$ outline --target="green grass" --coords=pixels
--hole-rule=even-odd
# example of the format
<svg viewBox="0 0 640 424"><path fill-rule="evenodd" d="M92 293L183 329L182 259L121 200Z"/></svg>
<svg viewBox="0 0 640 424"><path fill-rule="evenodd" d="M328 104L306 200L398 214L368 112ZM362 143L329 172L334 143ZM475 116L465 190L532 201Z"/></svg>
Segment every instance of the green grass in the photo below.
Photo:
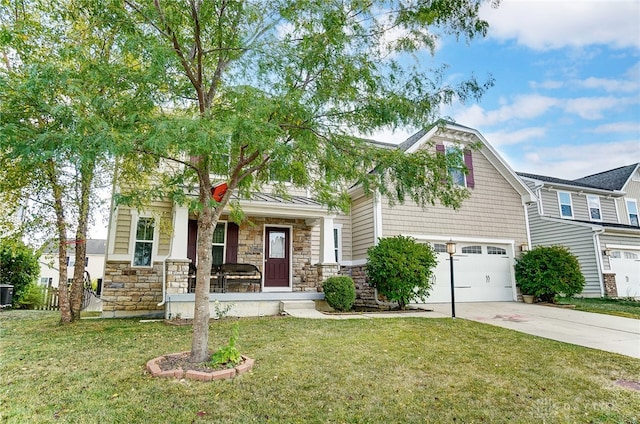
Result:
<svg viewBox="0 0 640 424"><path fill-rule="evenodd" d="M575 310L613 315L631 318L640 319L640 301L620 299L602 298L559 298L556 303L565 304L571 304L576 306Z"/></svg>
<svg viewBox="0 0 640 424"><path fill-rule="evenodd" d="M59 327L56 313L33 311L0 312L0 423L327 423L475 423L545 423L636 423L640 408L640 392L616 386L616 379L640 381L640 360L552 341L466 320L411 318L343 320L308 320L279 317L216 321L211 324L211 349L226 343L236 320L240 324L239 350L257 361L252 371L233 380L206 383L152 378L145 372L145 361L160 355L189 349L192 327L169 326L161 322L141 323L135 319L85 320L67 327Z"/></svg>

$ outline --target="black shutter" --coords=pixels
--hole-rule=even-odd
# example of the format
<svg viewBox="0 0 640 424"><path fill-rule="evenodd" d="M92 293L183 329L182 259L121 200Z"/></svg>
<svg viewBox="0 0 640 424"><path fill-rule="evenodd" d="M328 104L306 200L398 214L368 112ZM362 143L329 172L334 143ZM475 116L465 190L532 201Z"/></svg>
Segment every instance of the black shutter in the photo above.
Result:
<svg viewBox="0 0 640 424"><path fill-rule="evenodd" d="M226 248L225 263L237 263L238 249L238 239L239 229L238 225L232 222L228 222L227 226L226 243Z"/></svg>

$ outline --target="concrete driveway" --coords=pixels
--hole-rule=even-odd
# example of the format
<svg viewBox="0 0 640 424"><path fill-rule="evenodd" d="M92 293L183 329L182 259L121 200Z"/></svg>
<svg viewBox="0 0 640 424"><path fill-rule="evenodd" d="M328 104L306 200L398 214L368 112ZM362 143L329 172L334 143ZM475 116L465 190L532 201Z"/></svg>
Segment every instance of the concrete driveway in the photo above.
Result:
<svg viewBox="0 0 640 424"><path fill-rule="evenodd" d="M584 312L549 306L511 302L480 302L478 303L464 303L456 304L456 316L462 318L507 328L529 334L573 344L616 353L640 359L640 320L593 313ZM443 316L451 316L451 304L424 304L436 314Z"/></svg>

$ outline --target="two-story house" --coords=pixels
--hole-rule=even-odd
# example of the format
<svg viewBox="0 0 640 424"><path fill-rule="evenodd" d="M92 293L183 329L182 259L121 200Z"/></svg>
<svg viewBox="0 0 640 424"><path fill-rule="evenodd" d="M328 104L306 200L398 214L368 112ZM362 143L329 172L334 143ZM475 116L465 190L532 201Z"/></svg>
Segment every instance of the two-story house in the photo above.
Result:
<svg viewBox="0 0 640 424"><path fill-rule="evenodd" d="M538 201L527 208L530 227L532 245L565 245L577 257L586 280L586 284L582 294L591 297L603 296L640 297L640 230L638 216L638 205L640 201L640 164L637 163L573 180L567 180L546 176L523 173L518 174L536 194Z"/></svg>
<svg viewBox="0 0 640 424"><path fill-rule="evenodd" d="M341 273L354 276L360 302L375 302L375 296L366 282L363 271L369 247L374 246L379 238L401 234L432 244L438 253L439 263L434 275L434 289L428 302L446 302L450 300L448 256L444 244L451 240L458 245L454 258L456 269L456 301L516 300L517 296L513 270L514 260L529 243L525 205L535 201L535 196L478 131L452 123L443 123L418 132L398 146L384 145L411 154L419 149L431 149L434 153L464 155L465 169L450 169L459 186L470 191L470 197L455 211L438 204L423 209L410 202L392 205L382 196L365 194L361 187L351 189L352 206L349 214L336 214L314 200L307 190L291 187L291 196L285 199L266 189L248 199L237 199L249 221L234 224L225 211L215 230L212 247L214 264L239 263L255 265L260 272L258 283L220 286L212 279L209 298L212 315L218 302L233 303L232 316L251 316L278 314L282 301L323 299L322 282L329 276ZM157 314L189 318L193 316L193 267L197 268L195 214L184 206L167 201L153 203L141 211L121 205L112 208L109 227L102 298L104 317Z"/></svg>

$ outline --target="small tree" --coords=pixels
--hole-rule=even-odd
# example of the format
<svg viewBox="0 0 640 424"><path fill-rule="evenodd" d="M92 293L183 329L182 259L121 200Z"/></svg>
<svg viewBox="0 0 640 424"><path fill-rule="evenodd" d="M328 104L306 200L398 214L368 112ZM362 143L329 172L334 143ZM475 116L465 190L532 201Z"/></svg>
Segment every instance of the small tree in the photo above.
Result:
<svg viewBox="0 0 640 424"><path fill-rule="evenodd" d="M366 270L371 285L390 300L398 303L400 308L404 309L407 303L416 298L423 300L428 296L432 286L430 279L433 269L437 264L434 251L428 244L417 243L412 237L396 236L388 238L381 238L378 244L368 249L368 259Z"/></svg>
<svg viewBox="0 0 640 424"><path fill-rule="evenodd" d="M13 293L13 304L19 304L23 298L27 295L30 285L35 283L40 273L38 261L38 257L33 250L20 241L11 239L2 239L0 242L0 284L9 284L14 286Z"/></svg>
<svg viewBox="0 0 640 424"><path fill-rule="evenodd" d="M345 276L334 276L326 279L323 284L323 289L327 303L333 308L339 311L347 311L351 309L356 297L355 285L351 277Z"/></svg>
<svg viewBox="0 0 640 424"><path fill-rule="evenodd" d="M525 253L517 261L515 267L515 274L516 282L522 293L537 296L541 301L553 302L556 295L560 294L571 296L581 292L585 284L585 278L581 272L579 263L576 257L564 246L538 246Z"/></svg>

